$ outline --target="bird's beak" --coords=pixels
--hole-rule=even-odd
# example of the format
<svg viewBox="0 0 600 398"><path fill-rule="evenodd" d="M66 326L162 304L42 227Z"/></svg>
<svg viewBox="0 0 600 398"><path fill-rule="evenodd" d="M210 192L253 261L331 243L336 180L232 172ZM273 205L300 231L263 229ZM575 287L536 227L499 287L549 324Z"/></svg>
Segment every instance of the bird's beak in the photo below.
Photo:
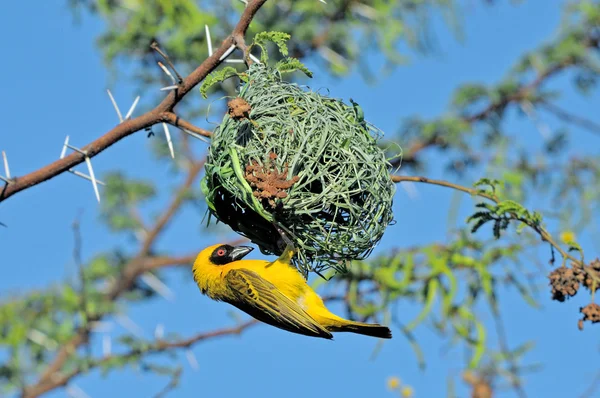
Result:
<svg viewBox="0 0 600 398"><path fill-rule="evenodd" d="M250 253L250 252L255 249L253 247L245 246L238 246L233 248L229 255L232 261L235 261L240 260Z"/></svg>

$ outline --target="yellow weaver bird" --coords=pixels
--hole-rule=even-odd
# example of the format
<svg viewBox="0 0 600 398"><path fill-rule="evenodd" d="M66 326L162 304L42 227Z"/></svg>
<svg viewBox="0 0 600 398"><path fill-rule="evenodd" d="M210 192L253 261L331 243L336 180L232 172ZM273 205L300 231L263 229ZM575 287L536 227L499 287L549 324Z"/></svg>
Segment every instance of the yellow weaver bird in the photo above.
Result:
<svg viewBox="0 0 600 398"><path fill-rule="evenodd" d="M200 252L193 265L193 276L202 293L215 300L229 303L257 319L273 326L295 333L329 339L333 338L331 332L349 332L382 338L391 338L390 328L377 324L370 324L346 320L330 312L325 306L321 298L306 282L302 275L290 264L294 251L288 247L280 258L272 262L261 260L241 260L254 249L245 245L235 247L225 244L219 244L207 248Z"/></svg>

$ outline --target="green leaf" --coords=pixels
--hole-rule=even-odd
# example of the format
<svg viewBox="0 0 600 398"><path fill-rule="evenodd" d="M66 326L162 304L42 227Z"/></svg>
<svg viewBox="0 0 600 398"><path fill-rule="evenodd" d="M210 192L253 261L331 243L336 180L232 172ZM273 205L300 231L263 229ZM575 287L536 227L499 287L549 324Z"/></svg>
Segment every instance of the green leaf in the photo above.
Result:
<svg viewBox="0 0 600 398"><path fill-rule="evenodd" d="M213 72L208 75L204 80L200 88L200 92L203 98L208 98L207 92L214 84L220 83L234 76L241 77L237 70L233 67L228 66Z"/></svg>
<svg viewBox="0 0 600 398"><path fill-rule="evenodd" d="M77 292L70 286L65 286L62 291L63 299L65 304L69 310L73 310L79 307L80 303L80 300L78 292Z"/></svg>
<svg viewBox="0 0 600 398"><path fill-rule="evenodd" d="M488 94L488 90L485 86L478 84L468 84L459 88L455 94L452 100L452 105L459 107L464 107L472 104L483 99L487 99Z"/></svg>
<svg viewBox="0 0 600 398"><path fill-rule="evenodd" d="M312 78L313 76L312 72L301 62L297 59L288 57L281 60L275 65L275 69L279 70L282 73L290 73L299 70L305 73L307 76Z"/></svg>
<svg viewBox="0 0 600 398"><path fill-rule="evenodd" d="M497 179L481 178L472 185L475 187L488 186L491 190L491 193L494 194L496 193L496 188L503 185L503 182ZM490 191L485 190L481 192L490 192Z"/></svg>
<svg viewBox="0 0 600 398"><path fill-rule="evenodd" d="M411 331L423 321L431 311L438 291L439 285L439 281L436 277L429 280L429 281L426 287L426 295L424 304L423 308L416 318L406 326L406 331Z"/></svg>
<svg viewBox="0 0 600 398"><path fill-rule="evenodd" d="M268 59L268 54L265 45L268 42L272 42L276 44L280 53L285 57L289 56L288 55L288 48L286 42L290 39L290 35L286 33L282 32L276 32L271 31L267 32L261 32L256 35L251 46L256 45L261 48L261 62L267 65Z"/></svg>

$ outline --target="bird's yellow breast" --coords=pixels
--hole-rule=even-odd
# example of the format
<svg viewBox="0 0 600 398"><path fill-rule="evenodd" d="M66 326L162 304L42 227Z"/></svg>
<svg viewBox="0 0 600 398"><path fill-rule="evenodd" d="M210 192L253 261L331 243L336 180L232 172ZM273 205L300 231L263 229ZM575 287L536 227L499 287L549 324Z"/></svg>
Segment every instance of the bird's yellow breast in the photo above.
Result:
<svg viewBox="0 0 600 398"><path fill-rule="evenodd" d="M240 260L221 266L212 264L206 261L195 261L193 268L194 279L203 293L214 299L219 299L225 296L229 288L224 279L225 275L231 270L236 269L246 269L255 272L264 279L275 285L286 296L296 301L300 299L304 294L307 287L306 283L301 274L292 266L277 260L273 262L261 260Z"/></svg>

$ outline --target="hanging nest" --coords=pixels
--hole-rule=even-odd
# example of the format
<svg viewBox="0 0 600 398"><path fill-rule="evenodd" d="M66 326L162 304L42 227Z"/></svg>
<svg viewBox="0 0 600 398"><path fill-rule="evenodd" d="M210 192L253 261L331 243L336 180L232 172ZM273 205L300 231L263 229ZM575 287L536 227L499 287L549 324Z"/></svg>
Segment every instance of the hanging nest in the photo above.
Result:
<svg viewBox="0 0 600 398"><path fill-rule="evenodd" d="M376 142L381 132L364 121L359 105L348 106L342 102L282 81L280 71L255 63L246 74L247 82L242 86L239 96L228 103L229 110L213 134L202 185L211 214L257 244L265 254L281 254L285 246L282 232L299 251L293 262L306 276L309 271L319 272L330 267L343 271L347 261L366 258L382 237L386 228L393 221L392 206L395 186L390 177L390 164Z"/></svg>

